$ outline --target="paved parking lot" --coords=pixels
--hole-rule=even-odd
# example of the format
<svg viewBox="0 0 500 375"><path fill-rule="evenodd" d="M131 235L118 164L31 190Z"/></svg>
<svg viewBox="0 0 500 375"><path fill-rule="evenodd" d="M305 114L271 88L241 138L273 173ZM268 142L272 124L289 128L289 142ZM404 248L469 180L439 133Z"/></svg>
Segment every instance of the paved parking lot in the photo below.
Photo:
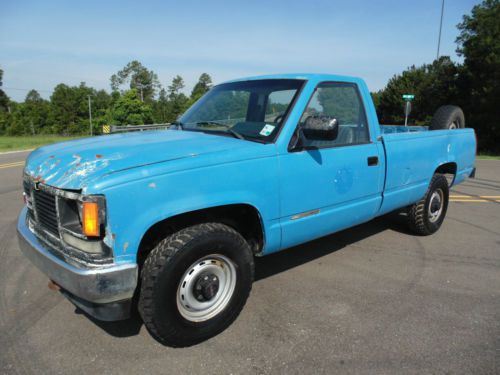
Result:
<svg viewBox="0 0 500 375"><path fill-rule="evenodd" d="M163 347L151 338L138 319L110 324L95 321L80 313L63 297L47 288L47 279L20 254L15 233L16 217L22 205L20 176L25 153L0 155L0 373L91 373L260 374L277 373L294 374L341 373L364 374L429 374L433 373L500 374L500 161L478 161L477 178L456 186L444 225L438 233L429 237L417 237L408 233L401 217L392 215L257 261L257 279L250 297L241 315L230 328L215 338L191 348L177 349Z"/></svg>

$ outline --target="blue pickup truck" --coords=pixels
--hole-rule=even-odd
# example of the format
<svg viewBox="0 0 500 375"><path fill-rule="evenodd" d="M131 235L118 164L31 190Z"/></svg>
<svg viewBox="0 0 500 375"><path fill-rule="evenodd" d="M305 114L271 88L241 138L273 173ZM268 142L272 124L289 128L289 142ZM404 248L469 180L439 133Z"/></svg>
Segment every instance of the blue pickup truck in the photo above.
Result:
<svg viewBox="0 0 500 375"><path fill-rule="evenodd" d="M135 308L151 334L164 345L189 346L216 335L235 320L249 296L254 276L254 256L264 256L354 226L398 209L406 214L411 229L418 235L430 235L438 230L446 215L450 187L474 175L476 141L473 129L464 129L464 116L459 107L446 106L439 108L429 127L380 126L367 86L362 79L334 75L288 74L240 79L216 85L166 130L100 136L42 147L32 152L26 162L23 177L25 206L20 215L17 228L21 251L51 280L50 284L85 312L101 320L127 319Z"/></svg>

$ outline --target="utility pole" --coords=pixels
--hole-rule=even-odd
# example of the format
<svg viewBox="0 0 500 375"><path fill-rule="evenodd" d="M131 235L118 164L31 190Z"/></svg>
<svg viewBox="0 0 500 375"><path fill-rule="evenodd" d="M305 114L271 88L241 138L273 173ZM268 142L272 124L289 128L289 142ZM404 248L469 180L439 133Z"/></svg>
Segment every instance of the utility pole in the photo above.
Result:
<svg viewBox="0 0 500 375"><path fill-rule="evenodd" d="M441 36L442 32L442 28L444 9L444 4L445 0L442 0L441 15L440 19L439 34L438 39L437 54L436 59L439 59L440 49Z"/></svg>
<svg viewBox="0 0 500 375"><path fill-rule="evenodd" d="M89 121L90 135L91 137L93 133L92 128L92 119L91 102L91 95L88 95L88 101L89 117Z"/></svg>

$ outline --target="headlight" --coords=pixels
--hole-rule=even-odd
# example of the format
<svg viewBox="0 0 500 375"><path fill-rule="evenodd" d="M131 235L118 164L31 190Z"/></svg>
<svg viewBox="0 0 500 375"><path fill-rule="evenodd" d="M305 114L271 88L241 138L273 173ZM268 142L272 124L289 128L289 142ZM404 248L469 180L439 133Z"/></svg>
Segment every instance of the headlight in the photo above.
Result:
<svg viewBox="0 0 500 375"><path fill-rule="evenodd" d="M61 196L59 200L59 217L62 230L61 236L64 243L74 248L88 253L97 254L105 254L110 252L109 247L104 244L103 239L105 232L106 219L105 208L105 198L102 196L87 196L83 195L75 199L68 199Z"/></svg>
<svg viewBox="0 0 500 375"><path fill-rule="evenodd" d="M63 232L62 237L63 241L68 245L74 248L84 251L88 253L99 254L103 254L106 249L103 245L103 242L99 240L85 240L77 237L73 235L68 232Z"/></svg>

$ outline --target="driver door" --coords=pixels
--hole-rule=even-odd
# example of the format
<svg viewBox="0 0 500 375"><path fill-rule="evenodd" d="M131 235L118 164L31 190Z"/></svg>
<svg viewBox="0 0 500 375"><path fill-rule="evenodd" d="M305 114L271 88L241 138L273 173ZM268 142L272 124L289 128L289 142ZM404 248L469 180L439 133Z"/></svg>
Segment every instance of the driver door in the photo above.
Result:
<svg viewBox="0 0 500 375"><path fill-rule="evenodd" d="M323 116L337 119L339 126L338 136L333 140L310 140L303 138L299 147L280 156L281 192L280 196L281 204L282 249L367 221L374 217L381 203L384 173L383 164L382 145L371 142L364 108L357 86L351 83L328 83L318 85L300 121L299 126L305 123L309 116Z"/></svg>

